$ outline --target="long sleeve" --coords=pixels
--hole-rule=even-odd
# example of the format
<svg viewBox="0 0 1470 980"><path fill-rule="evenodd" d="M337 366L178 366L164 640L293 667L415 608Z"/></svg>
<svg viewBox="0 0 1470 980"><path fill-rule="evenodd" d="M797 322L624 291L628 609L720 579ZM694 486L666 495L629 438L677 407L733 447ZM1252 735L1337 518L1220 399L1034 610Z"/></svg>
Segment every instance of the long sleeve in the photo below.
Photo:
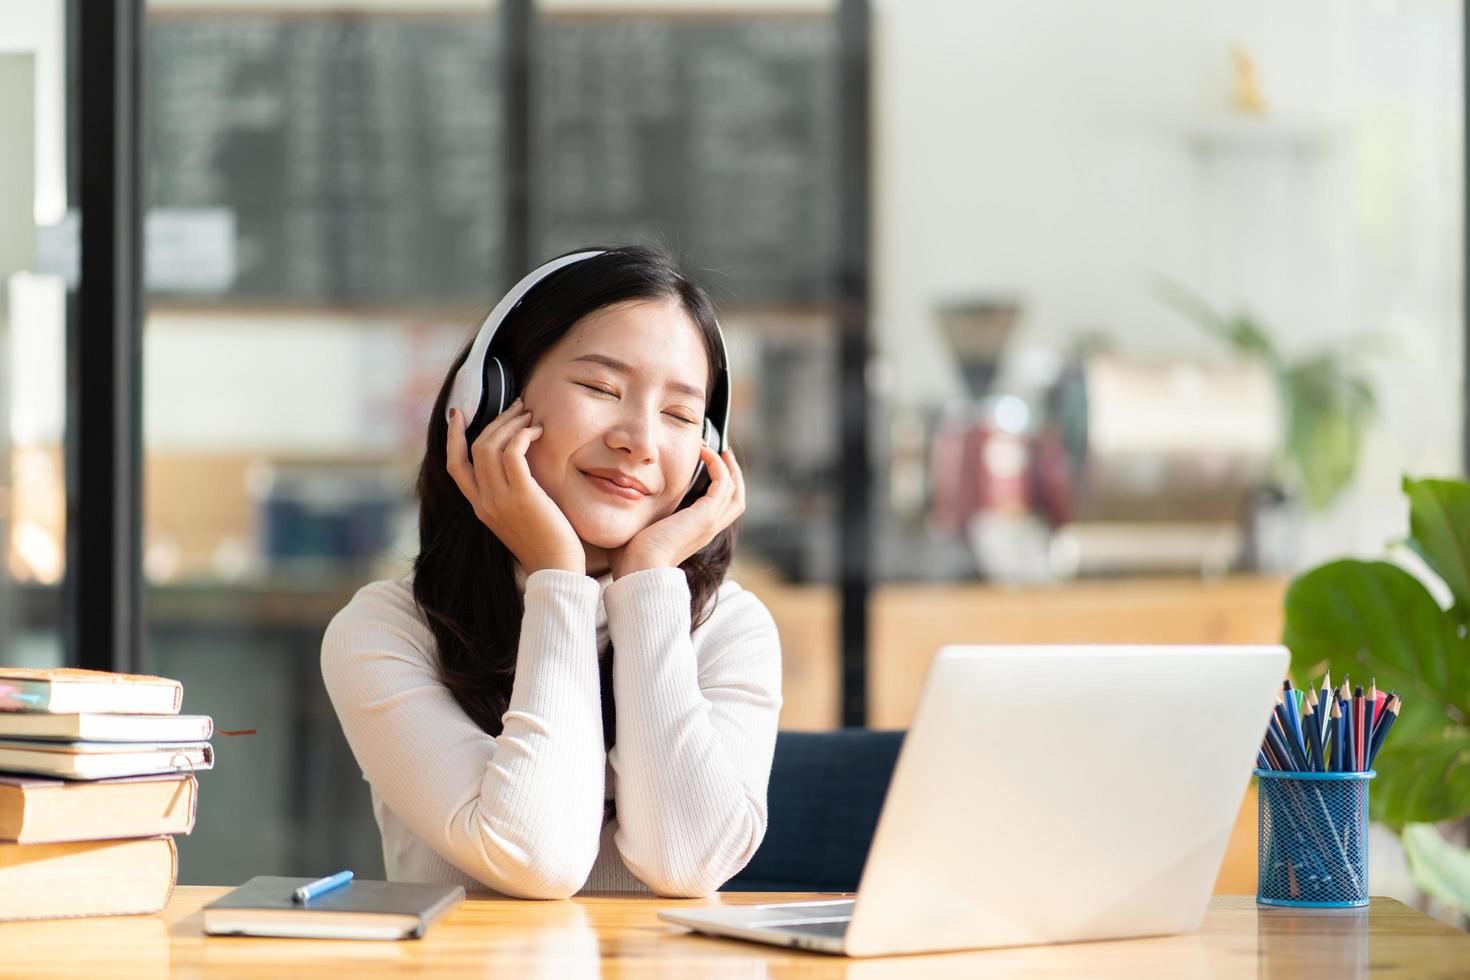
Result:
<svg viewBox="0 0 1470 980"><path fill-rule="evenodd" d="M613 687L617 708L616 743L608 757L616 776L617 846L628 868L657 894L668 896L708 895L744 867L762 842L766 825L766 794L781 702L779 637L769 613L753 594L729 586L693 639L690 630L690 595L684 573L675 567L639 571L613 583L603 592L613 649Z"/></svg>
<svg viewBox="0 0 1470 980"><path fill-rule="evenodd" d="M593 579L563 571L546 569L529 576L514 684L501 735L490 737L463 712L439 677L430 633L414 611L364 589L331 623L323 640L322 671L327 690L357 761L382 802L421 840L467 875L505 894L533 898L561 898L575 893L586 879L599 850L606 763L600 720L600 698L595 631L600 588Z"/></svg>

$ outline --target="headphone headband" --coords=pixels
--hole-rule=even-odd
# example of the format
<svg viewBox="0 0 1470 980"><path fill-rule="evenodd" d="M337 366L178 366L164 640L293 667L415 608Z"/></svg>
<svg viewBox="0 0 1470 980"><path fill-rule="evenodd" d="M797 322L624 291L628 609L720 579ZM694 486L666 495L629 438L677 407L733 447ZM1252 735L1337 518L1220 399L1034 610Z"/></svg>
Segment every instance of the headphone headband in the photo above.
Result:
<svg viewBox="0 0 1470 980"><path fill-rule="evenodd" d="M456 373L446 403L446 419L449 409L457 409L466 420L467 429L479 422L485 422L504 409L504 405L486 406L486 374L493 370L499 380L498 391L508 400L508 381L506 369L497 358L489 358L488 351L494 336L506 318L532 289L545 278L565 267L587 259L606 254L606 250L590 250L568 254L546 262L523 277L493 308L481 326L467 356ZM721 364L714 367L714 388L707 400L703 429L704 439L717 453L727 448L730 401L729 358L722 330L716 320L715 330Z"/></svg>
<svg viewBox="0 0 1470 980"><path fill-rule="evenodd" d="M575 253L554 259L533 270L522 278L496 305L487 316L478 332L469 352L456 374L446 406L446 414L449 408L456 408L470 424L479 415L484 392L483 378L486 356L492 339L505 319L531 289L543 279L564 267L604 253L600 250Z"/></svg>

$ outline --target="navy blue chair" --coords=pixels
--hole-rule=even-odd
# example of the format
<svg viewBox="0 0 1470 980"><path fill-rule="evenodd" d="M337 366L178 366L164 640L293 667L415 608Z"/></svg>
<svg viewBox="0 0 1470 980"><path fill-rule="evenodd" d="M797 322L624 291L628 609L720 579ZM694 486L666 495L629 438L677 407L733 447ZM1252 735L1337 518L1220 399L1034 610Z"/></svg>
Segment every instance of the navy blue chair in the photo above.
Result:
<svg viewBox="0 0 1470 980"><path fill-rule="evenodd" d="M850 729L830 732L778 732L768 793L768 828L762 844L747 866L722 887L734 891L856 891L905 732Z"/></svg>

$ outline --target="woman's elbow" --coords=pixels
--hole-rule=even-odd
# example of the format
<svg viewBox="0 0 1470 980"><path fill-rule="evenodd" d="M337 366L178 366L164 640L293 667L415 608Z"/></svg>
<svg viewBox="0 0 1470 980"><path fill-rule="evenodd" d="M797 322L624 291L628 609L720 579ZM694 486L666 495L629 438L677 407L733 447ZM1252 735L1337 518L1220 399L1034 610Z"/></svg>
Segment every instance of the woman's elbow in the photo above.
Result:
<svg viewBox="0 0 1470 980"><path fill-rule="evenodd" d="M490 887L510 897L541 900L566 899L576 894L586 882L591 872L593 860L547 854L535 860L519 861L512 864L492 864L479 877Z"/></svg>
<svg viewBox="0 0 1470 980"><path fill-rule="evenodd" d="M660 898L702 898L713 894L730 876L723 873L723 869L692 865L678 867L667 861L659 861L635 868L630 868L638 879Z"/></svg>
<svg viewBox="0 0 1470 980"><path fill-rule="evenodd" d="M534 900L560 900L570 898L578 892L586 881L587 875L548 873L539 873L532 875L515 875L497 885L497 890L511 897Z"/></svg>
<svg viewBox="0 0 1470 980"><path fill-rule="evenodd" d="M488 820L481 820L479 828L479 840L474 862L480 866L470 873L489 887L512 897L532 899L564 899L576 894L586 883L597 857L599 842L598 833L509 835Z"/></svg>
<svg viewBox="0 0 1470 980"><path fill-rule="evenodd" d="M667 898L701 898L711 895L744 867L758 848L764 832L764 821L753 819L756 815L751 813L751 819L744 820L723 840L716 842L703 854L689 852L679 857L666 848L653 851L636 863L628 861L630 869L657 896ZM735 858L720 857L734 851Z"/></svg>

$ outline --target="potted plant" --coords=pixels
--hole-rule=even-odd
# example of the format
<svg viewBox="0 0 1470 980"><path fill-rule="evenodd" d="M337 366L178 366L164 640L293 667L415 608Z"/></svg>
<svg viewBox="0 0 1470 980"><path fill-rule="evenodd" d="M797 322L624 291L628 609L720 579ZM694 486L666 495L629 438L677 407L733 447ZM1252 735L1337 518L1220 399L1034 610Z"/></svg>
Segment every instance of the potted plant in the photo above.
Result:
<svg viewBox="0 0 1470 980"><path fill-rule="evenodd" d="M1446 602L1439 601L1426 585L1399 565L1384 561L1339 560L1320 566L1297 577L1286 594L1283 642L1291 649L1294 680L1305 686L1328 670L1339 680L1346 674L1365 685L1374 678L1380 690L1395 690L1404 698L1404 708L1374 767L1378 773L1370 793L1371 816L1400 832L1410 871L1419 887L1470 916L1470 851L1447 842L1433 825L1470 817L1470 484L1463 480L1406 479L1402 483L1409 502L1409 536L1403 541L1439 580Z"/></svg>
<svg viewBox="0 0 1470 980"><path fill-rule="evenodd" d="M1262 361L1276 378L1284 416L1284 438L1277 479L1282 488L1302 500L1309 510L1320 510L1328 506L1348 484L1357 468L1364 430L1377 411L1373 388L1356 361L1355 349L1362 343L1321 350L1293 360L1281 351L1262 322L1248 312L1222 315L1196 294L1170 279L1160 279L1155 290L1162 301L1229 346L1239 357Z"/></svg>

